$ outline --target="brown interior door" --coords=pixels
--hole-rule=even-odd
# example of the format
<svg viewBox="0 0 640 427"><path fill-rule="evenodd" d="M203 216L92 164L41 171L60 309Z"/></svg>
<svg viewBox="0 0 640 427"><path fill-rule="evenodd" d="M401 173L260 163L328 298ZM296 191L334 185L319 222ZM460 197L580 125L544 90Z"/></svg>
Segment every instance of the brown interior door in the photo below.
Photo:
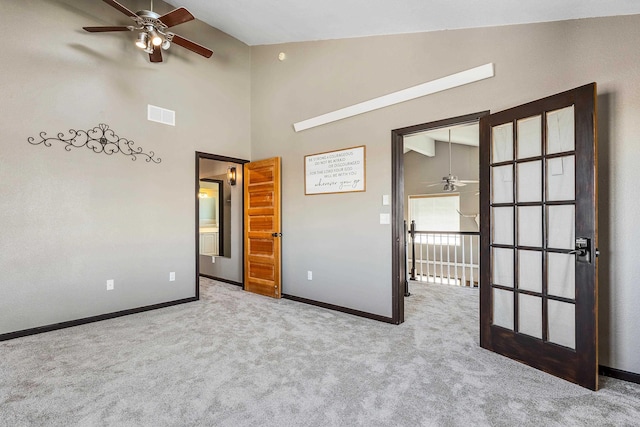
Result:
<svg viewBox="0 0 640 427"><path fill-rule="evenodd" d="M280 184L280 158L273 158L244 164L244 196L245 216L244 220L245 234L245 276L244 285L246 291L277 298L281 298L281 243Z"/></svg>
<svg viewBox="0 0 640 427"><path fill-rule="evenodd" d="M482 347L594 390L598 388L597 325L597 274L596 107L596 87L595 83L481 118L481 238L480 341Z"/></svg>

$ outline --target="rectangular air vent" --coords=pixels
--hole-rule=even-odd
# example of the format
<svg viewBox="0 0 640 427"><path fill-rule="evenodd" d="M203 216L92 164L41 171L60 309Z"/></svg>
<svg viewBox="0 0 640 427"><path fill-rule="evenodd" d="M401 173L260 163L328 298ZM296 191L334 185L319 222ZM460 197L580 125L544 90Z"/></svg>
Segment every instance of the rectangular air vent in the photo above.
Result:
<svg viewBox="0 0 640 427"><path fill-rule="evenodd" d="M170 110L155 106L151 105L148 105L148 120L161 123L168 125L175 126L175 111Z"/></svg>

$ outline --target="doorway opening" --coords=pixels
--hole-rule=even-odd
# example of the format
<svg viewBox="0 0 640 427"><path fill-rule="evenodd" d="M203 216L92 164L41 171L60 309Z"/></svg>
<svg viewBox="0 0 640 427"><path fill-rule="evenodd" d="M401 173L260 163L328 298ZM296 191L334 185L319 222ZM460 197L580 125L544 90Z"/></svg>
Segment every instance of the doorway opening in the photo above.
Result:
<svg viewBox="0 0 640 427"><path fill-rule="evenodd" d="M196 266L196 296L199 297L199 276L244 287L244 250L243 235L244 231L243 166L247 160L196 152L195 197L195 234Z"/></svg>
<svg viewBox="0 0 640 427"><path fill-rule="evenodd" d="M477 287L479 283L479 140L479 120L489 112L482 112L413 126L392 131L392 233L394 245L392 269L394 281L393 302L393 319L396 324L404 322L404 297L410 295L410 287L412 283L450 284L460 286Z"/></svg>
<svg viewBox="0 0 640 427"><path fill-rule="evenodd" d="M408 252L409 280L434 284L446 284L478 288L479 281L479 135L479 123L476 121L422 132L404 137L404 185L406 197L405 218L408 228Z"/></svg>

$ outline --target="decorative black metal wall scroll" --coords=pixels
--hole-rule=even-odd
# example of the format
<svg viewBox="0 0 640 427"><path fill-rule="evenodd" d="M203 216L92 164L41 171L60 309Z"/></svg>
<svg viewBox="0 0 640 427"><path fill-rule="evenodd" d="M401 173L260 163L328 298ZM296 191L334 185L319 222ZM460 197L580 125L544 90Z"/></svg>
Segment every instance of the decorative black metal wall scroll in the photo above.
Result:
<svg viewBox="0 0 640 427"><path fill-rule="evenodd" d="M101 124L89 130L76 130L70 129L68 137L62 132L58 133L56 137L48 137L46 132L41 132L39 141L32 137L28 137L28 142L33 145L38 145L43 144L50 148L52 141L58 141L65 144L65 150L70 151L74 147L85 147L90 149L96 153L104 153L108 155L119 153L128 156L134 161L140 156L144 157L147 162L152 162L157 164L161 162L161 158L154 158L155 152L144 153L142 147L134 147L135 143L131 140L119 137L105 124Z"/></svg>

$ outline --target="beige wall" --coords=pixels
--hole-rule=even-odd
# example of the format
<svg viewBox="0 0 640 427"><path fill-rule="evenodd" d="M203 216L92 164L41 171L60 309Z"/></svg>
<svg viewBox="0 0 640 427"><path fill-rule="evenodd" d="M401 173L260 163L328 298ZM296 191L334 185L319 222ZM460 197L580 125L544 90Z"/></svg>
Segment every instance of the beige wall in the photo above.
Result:
<svg viewBox="0 0 640 427"><path fill-rule="evenodd" d="M162 64L150 64L146 55L134 46L134 33L89 34L80 28L89 25L130 25L130 19L101 1L48 0L3 1L0 22L3 32L3 46L0 50L0 272L0 334L195 296L195 235L194 192L196 151L242 158L250 157L250 49L240 42L198 21L176 27L177 33L212 48L217 55L209 60L173 45ZM28 145L27 138L45 130L50 137L70 129L89 129L106 122L117 135L135 141L136 145L162 159L160 164L147 163L140 157L136 162L120 154L96 154L85 148L75 148L68 152L56 141L51 147ZM176 110L176 127L146 121L147 103ZM155 9L162 13L171 9L165 4L156 0ZM106 292L106 279L115 279L115 290ZM148 1L126 3L142 9L148 7ZM176 282L169 282L169 271L176 272Z"/></svg>
<svg viewBox="0 0 640 427"><path fill-rule="evenodd" d="M620 369L640 373L640 335L634 325L640 324L636 301L640 301L640 287L634 285L639 272L635 255L640 233L634 218L640 203L635 195L640 177L640 153L636 148L640 127L640 58L636 41L640 40L640 15L504 27L252 47L252 159L281 155L283 159L283 292L387 316L391 315L391 227L379 224L379 214L390 210L381 204L381 195L391 193L390 130L397 128L491 109L493 112L595 81L599 84L600 227L601 271L600 277L601 363ZM292 123L489 62L496 64L494 78L298 133L293 132ZM305 196L303 186L303 155L363 144L367 146L367 193ZM314 270L314 281L306 281L306 270ZM285 52L288 58L281 63L277 58L279 52Z"/></svg>

